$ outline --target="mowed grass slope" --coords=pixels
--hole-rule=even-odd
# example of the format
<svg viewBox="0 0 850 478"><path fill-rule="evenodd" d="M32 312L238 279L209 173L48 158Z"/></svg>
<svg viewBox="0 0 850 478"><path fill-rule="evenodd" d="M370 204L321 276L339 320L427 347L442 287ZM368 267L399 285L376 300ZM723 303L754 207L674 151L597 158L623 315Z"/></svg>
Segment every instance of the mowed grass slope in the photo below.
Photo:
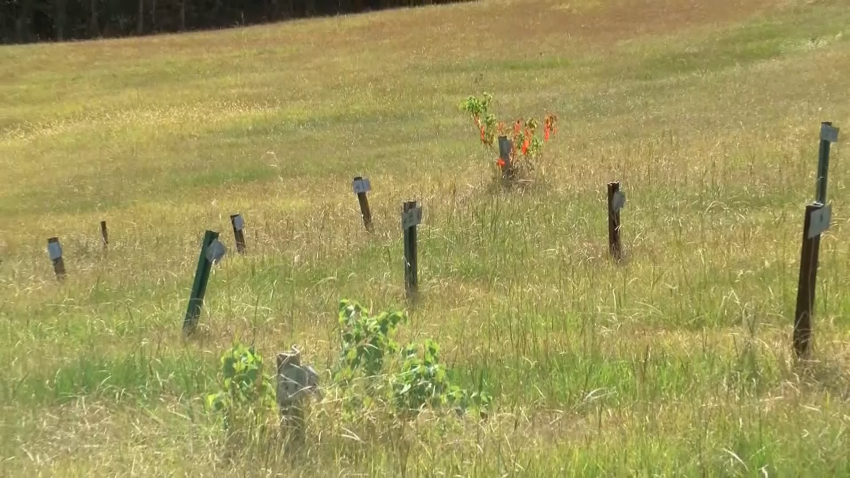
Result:
<svg viewBox="0 0 850 478"><path fill-rule="evenodd" d="M833 147L829 189L834 223L821 242L814 363L796 363L790 347L804 205L813 198L819 124L827 119L850 131L850 11L844 1L635 0L558 2L532 0L483 2L187 35L0 48L0 362L0 470L6 476L311 475L641 475L840 476L850 474L850 255L847 194L850 168L841 143ZM320 371L332 367L338 347L336 313L339 298L357 299L377 310L407 307L412 321L401 328L401 339L434 337L460 383L471 386L483 377L495 399L496 412L485 422L431 417L395 436L380 419L372 428L346 429L332 405L312 416L309 454L296 461L258 444L224 459L222 435L204 408L204 398L214 387L220 353L235 339L255 343L267 361L296 342ZM501 118L558 113L560 129L548 148L544 179L528 192L494 193L488 186L491 162L456 103L482 91L492 92ZM210 279L199 337L183 342L180 333L203 230L218 230L231 252ZM421 301L412 309L404 302L400 208L410 198L425 208L419 247ZM628 198L621 230L628 261L619 267L607 261L605 183L620 179ZM364 232L350 184L358 174L371 178L375 234ZM46 238L56 235L63 241L68 278L57 285L46 250ZM228 216L237 211L245 216L249 255L236 256ZM108 221L111 250L101 254L98 224Z"/></svg>

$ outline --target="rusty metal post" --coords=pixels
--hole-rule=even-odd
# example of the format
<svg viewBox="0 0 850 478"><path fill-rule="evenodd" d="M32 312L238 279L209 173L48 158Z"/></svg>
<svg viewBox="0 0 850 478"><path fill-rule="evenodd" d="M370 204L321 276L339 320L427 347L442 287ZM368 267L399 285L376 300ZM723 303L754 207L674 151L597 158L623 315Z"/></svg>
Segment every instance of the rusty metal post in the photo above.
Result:
<svg viewBox="0 0 850 478"><path fill-rule="evenodd" d="M812 334L812 320L815 304L817 270L819 263L819 248L821 234L830 228L831 205L827 204L827 188L830 148L831 143L838 142L839 129L832 126L832 122L821 122L817 175L816 196L815 202L806 206L802 240L799 279L794 323L793 342L796 355L801 358L807 358L810 354Z"/></svg>
<svg viewBox="0 0 850 478"><path fill-rule="evenodd" d="M48 239L48 248L49 256L52 262L55 274L58 281L63 281L65 277L66 272L62 255L62 249L58 237L52 237Z"/></svg>
<svg viewBox="0 0 850 478"><path fill-rule="evenodd" d="M357 196L364 226L371 233L373 229L372 224L372 217L367 195L371 188L369 180L359 176L353 178L353 187L354 191Z"/></svg>
<svg viewBox="0 0 850 478"><path fill-rule="evenodd" d="M237 214L230 215L231 223L233 228L236 246L236 249L239 254L245 254L246 245L244 233L244 220L241 215L242 214L237 213Z"/></svg>
<svg viewBox="0 0 850 478"><path fill-rule="evenodd" d="M801 255L793 338L794 348L798 357L805 358L809 356L812 331L812 319L815 299L817 271L819 259L819 246L821 233L828 228L830 208L814 202L806 207L802 239ZM827 226L822 226L825 219Z"/></svg>
<svg viewBox="0 0 850 478"><path fill-rule="evenodd" d="M108 237L108 233L106 221L105 220L100 222L101 231L102 239L102 244L104 251L108 250L108 246L109 242Z"/></svg>

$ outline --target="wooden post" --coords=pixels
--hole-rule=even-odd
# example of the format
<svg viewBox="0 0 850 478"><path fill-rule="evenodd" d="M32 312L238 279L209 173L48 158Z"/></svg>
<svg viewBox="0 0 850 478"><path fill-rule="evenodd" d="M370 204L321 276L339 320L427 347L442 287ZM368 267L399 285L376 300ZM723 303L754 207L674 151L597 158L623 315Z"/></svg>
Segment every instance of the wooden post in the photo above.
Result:
<svg viewBox="0 0 850 478"><path fill-rule="evenodd" d="M220 236L218 232L207 230L203 240L187 311L183 324L184 333L192 332L197 324L200 314L213 261L217 261L224 255L224 246L216 239Z"/></svg>
<svg viewBox="0 0 850 478"><path fill-rule="evenodd" d="M418 290L418 268L417 245L417 225L421 223L421 207L418 207L416 201L406 201L403 206L402 221L402 225L404 233L405 278L405 289L408 297L414 295Z"/></svg>
<svg viewBox="0 0 850 478"><path fill-rule="evenodd" d="M372 218L367 193L371 189L369 180L359 176L353 178L353 187L354 191L357 196L361 212L362 220L367 231L372 232Z"/></svg>
<svg viewBox="0 0 850 478"><path fill-rule="evenodd" d="M103 247L104 251L108 250L108 243L109 245L108 237L108 233L106 221L102 221L100 222L103 245Z"/></svg>
<svg viewBox="0 0 850 478"><path fill-rule="evenodd" d="M291 352L278 353L277 358L277 377L276 398L280 414L280 423L283 430L289 432L290 438L300 442L304 436L304 414L299 400L301 391L306 384L306 374L301 367L301 359L300 352L293 348Z"/></svg>
<svg viewBox="0 0 850 478"><path fill-rule="evenodd" d="M511 155L513 147L511 140L506 136L498 136L499 157L505 164L501 166L502 178L505 179L510 179L513 175L513 167Z"/></svg>
<svg viewBox="0 0 850 478"><path fill-rule="evenodd" d="M236 249L239 254L244 254L246 247L244 233L243 231L244 227L244 220L241 215L242 214L237 213L237 214L230 215L231 223L233 228L236 246Z"/></svg>
<svg viewBox="0 0 850 478"><path fill-rule="evenodd" d="M612 182L607 184L608 210L608 235L609 251L611 255L616 261L621 261L622 253L620 238L620 211L625 203L625 196L620 190L620 182Z"/></svg>
<svg viewBox="0 0 850 478"><path fill-rule="evenodd" d="M48 248L49 256L52 262L55 274L58 281L63 281L65 277L66 272L62 255L62 249L58 237L52 237L48 239Z"/></svg>
<svg viewBox="0 0 850 478"><path fill-rule="evenodd" d="M310 365L302 365L300 352L294 345L289 352L278 353L276 359L277 364L276 375L276 399L280 414L280 423L283 430L289 432L289 437L297 442L303 441L305 424L305 404L308 394L314 393L321 394L318 390L318 375Z"/></svg>

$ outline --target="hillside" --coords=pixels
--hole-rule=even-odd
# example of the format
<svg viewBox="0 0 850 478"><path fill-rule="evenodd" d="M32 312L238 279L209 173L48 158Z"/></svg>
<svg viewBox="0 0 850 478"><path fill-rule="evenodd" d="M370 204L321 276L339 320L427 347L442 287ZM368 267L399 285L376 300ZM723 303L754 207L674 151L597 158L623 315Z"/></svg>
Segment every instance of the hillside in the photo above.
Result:
<svg viewBox="0 0 850 478"><path fill-rule="evenodd" d="M842 0L579 0L571 2L491 0L210 32L116 40L0 47L0 359L8 364L0 381L0 464L9 476L284 476L385 475L840 476L850 474L850 294L849 215L850 169L842 143L833 144L829 177L832 224L820 244L813 361L796 361L791 343L805 205L814 199L820 123L828 120L850 135L846 80L850 74L850 10ZM338 303L346 297L379 312L396 308L407 310L410 321L399 325L398 343L434 338L456 384L494 396L487 420L428 413L408 424L377 409L349 416L331 391L309 414L306 451L292 460L276 442L254 436L244 445L229 444L204 402L219 382L219 357L235 340L255 344L270 369L276 353L298 344L328 386L340 350ZM493 111L501 118L559 116L533 187L505 192L491 187L495 156L481 148L475 126L457 103L487 91L494 95ZM218 231L229 252L210 277L198 333L187 340L180 335L202 238L206 229ZM405 301L401 209L403 201L418 200L425 213L418 233L420 299ZM606 183L619 180L628 199L622 213L623 264L608 260ZM350 181L359 174L370 178L374 232L365 231ZM68 277L58 283L47 252L47 238L60 238ZM236 254L229 214L244 216L247 254ZM109 227L109 252L102 251L99 222Z"/></svg>

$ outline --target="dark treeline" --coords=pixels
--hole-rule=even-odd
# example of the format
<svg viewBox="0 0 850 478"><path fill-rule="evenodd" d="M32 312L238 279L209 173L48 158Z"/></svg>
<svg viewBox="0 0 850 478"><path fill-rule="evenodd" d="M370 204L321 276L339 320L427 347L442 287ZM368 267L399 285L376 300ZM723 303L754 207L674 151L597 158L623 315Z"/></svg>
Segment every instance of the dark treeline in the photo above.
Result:
<svg viewBox="0 0 850 478"><path fill-rule="evenodd" d="M360 12L390 8L449 3L458 0L0 0L0 43L23 43L116 37L230 27L270 22L298 18Z"/></svg>

